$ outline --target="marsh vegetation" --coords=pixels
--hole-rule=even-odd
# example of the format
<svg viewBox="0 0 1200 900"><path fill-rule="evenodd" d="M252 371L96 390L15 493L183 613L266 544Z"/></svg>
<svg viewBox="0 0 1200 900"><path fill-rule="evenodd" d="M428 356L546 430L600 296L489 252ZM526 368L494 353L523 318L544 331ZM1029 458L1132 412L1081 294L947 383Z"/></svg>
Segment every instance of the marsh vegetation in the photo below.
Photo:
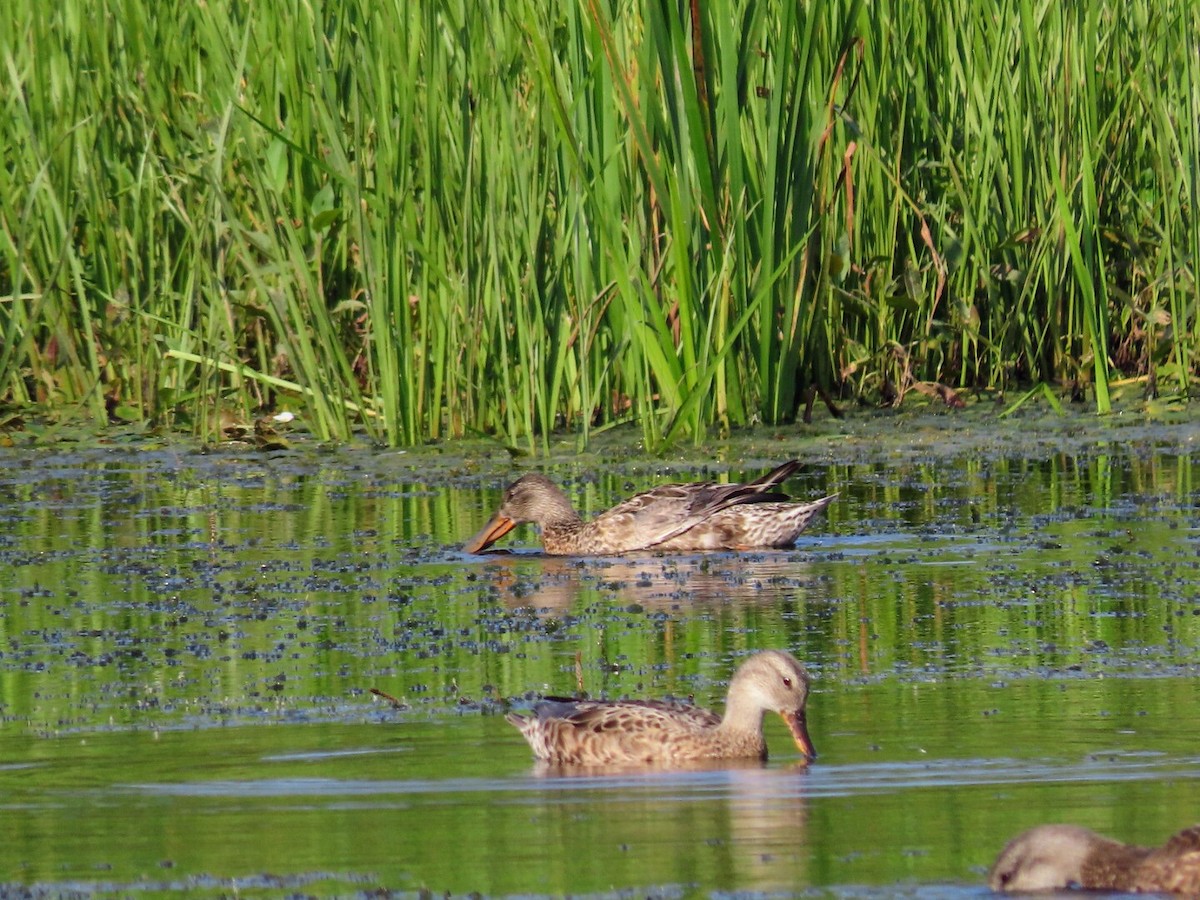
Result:
<svg viewBox="0 0 1200 900"><path fill-rule="evenodd" d="M319 438L343 438L357 429L393 446L478 433L534 448L557 428L588 436L620 422L635 423L648 447L801 416L816 393L836 402L898 403L907 392L1051 387L1108 410L1113 381L1137 377L1147 391L1186 395L1198 374L1195 260L1200 257L1200 65L1194 49L1200 10L1182 0L1048 4L1031 0L786 4L725 0L708 3L363 2L248 5L225 0L165 7L147 0L12 1L0 8L4 58L0 104L0 394L8 423L29 412L215 430L222 410L295 409Z"/></svg>

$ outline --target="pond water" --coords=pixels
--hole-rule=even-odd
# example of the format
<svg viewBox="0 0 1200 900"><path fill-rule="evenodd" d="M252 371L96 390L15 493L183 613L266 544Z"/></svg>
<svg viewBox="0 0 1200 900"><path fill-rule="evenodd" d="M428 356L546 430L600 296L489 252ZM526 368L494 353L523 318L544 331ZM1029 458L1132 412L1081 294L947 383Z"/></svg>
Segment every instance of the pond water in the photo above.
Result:
<svg viewBox="0 0 1200 900"><path fill-rule="evenodd" d="M847 421L814 433L770 434L651 461L620 445L514 463L492 447L459 445L408 453L304 446L270 455L139 444L0 450L0 807L8 839L0 843L0 888L137 895L465 893L612 896L979 896L993 856L1012 834L1041 821L1073 821L1126 840L1155 843L1200 817L1200 468L1190 459L1200 426L1121 419L992 420L925 413ZM808 724L820 758L804 769L782 721L767 721L771 761L690 771L545 772L502 714L543 692L645 697L686 696L720 708L731 671L748 652L771 647L790 649L814 676ZM458 549L498 504L501 487L527 467L546 470L588 514L662 481L753 477L793 455L809 464L787 487L795 497L841 494L791 551L582 560L542 557L530 528L504 539L509 551L469 557ZM371 696L373 687L399 698L400 709Z"/></svg>

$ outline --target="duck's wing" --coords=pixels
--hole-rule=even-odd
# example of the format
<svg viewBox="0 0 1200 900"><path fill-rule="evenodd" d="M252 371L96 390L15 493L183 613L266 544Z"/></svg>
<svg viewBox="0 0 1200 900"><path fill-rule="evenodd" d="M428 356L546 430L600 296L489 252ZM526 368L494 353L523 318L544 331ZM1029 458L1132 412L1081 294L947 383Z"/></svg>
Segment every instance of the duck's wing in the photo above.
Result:
<svg viewBox="0 0 1200 900"><path fill-rule="evenodd" d="M748 487L757 487L761 490L771 490L781 485L799 471L803 466L799 460L789 460L757 479L748 483Z"/></svg>
<svg viewBox="0 0 1200 900"><path fill-rule="evenodd" d="M558 764L594 766L652 763L679 756L675 749L697 739L699 735L719 724L720 719L713 713L690 705L649 701L574 701L551 699L535 704L532 716L524 718L509 717L510 721L522 731L538 759Z"/></svg>
<svg viewBox="0 0 1200 900"><path fill-rule="evenodd" d="M712 711L683 702L639 700L609 701L572 700L550 698L536 703L533 710L539 720L560 720L582 729L596 733L669 730L710 728L720 724L721 718Z"/></svg>
<svg viewBox="0 0 1200 900"><path fill-rule="evenodd" d="M746 484L695 483L662 485L628 499L598 516L590 525L592 529L611 538L617 536L622 552L652 548L703 523L717 513L732 506L750 503L785 502L789 499L786 494L771 489L764 476L759 482Z"/></svg>

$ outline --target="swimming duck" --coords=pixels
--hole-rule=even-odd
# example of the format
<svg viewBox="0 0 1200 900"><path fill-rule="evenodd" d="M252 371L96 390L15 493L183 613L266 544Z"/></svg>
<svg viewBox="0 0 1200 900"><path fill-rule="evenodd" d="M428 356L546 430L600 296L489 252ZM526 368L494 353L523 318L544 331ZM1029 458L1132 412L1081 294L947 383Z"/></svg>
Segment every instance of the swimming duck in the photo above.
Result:
<svg viewBox="0 0 1200 900"><path fill-rule="evenodd" d="M1017 836L1003 849L989 873L988 884L993 891L1039 891L1073 887L1092 890L1200 895L1200 825L1185 829L1172 836L1163 847L1153 848L1123 844L1084 828L1070 825L1052 824L1035 827Z"/></svg>
<svg viewBox="0 0 1200 900"><path fill-rule="evenodd" d="M483 551L520 524L534 522L540 529L544 552L553 555L612 555L647 550L692 551L790 547L809 522L836 498L836 493L811 502L792 502L778 489L801 465L793 459L754 481L744 484L698 483L662 485L630 498L587 522L579 516L562 490L541 474L526 474L507 488L500 508L487 524L463 546L469 554Z"/></svg>
<svg viewBox="0 0 1200 900"><path fill-rule="evenodd" d="M549 698L535 704L531 715L508 714L507 720L521 731L538 760L558 764L589 766L678 763L701 760L767 758L767 749L763 734L764 713L774 711L785 720L806 764L817 756L807 731L806 704L809 687L808 674L792 655L782 651L768 650L751 655L735 672L730 683L723 718L708 710L682 703L631 700L623 701L572 700Z"/></svg>

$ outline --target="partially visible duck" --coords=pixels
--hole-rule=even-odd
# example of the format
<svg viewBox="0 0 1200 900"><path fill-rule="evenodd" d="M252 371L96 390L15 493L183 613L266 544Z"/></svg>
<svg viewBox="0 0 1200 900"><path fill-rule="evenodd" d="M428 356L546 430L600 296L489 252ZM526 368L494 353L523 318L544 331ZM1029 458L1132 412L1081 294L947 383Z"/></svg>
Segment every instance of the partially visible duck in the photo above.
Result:
<svg viewBox="0 0 1200 900"><path fill-rule="evenodd" d="M736 550L790 547L811 520L836 499L836 493L811 502L791 502L779 488L801 465L793 459L754 481L745 484L697 483L662 485L630 498L587 522L579 516L562 490L546 477L536 473L523 476L507 488L499 511L463 548L470 554L483 551L520 524L533 523L540 528L544 552L554 555L613 555L646 550L685 551L712 550Z"/></svg>
<svg viewBox="0 0 1200 900"><path fill-rule="evenodd" d="M1172 836L1163 847L1154 848L1123 844L1084 828L1071 825L1051 824L1029 829L1010 841L999 855L989 874L988 885L992 890L1011 892L1062 889L1071 887L1092 890L1200 895L1200 825L1189 827Z"/></svg>
<svg viewBox="0 0 1200 900"><path fill-rule="evenodd" d="M806 764L817 756L807 730L806 713L809 679L805 670L791 654L770 649L752 655L734 672L728 691L724 716L688 704L651 701L607 701L546 699L535 704L531 717L511 714L506 718L523 733L538 760L556 764L598 766L656 763L667 764L701 760L767 758L767 749L763 734L763 716L769 711L778 713L787 724Z"/></svg>

